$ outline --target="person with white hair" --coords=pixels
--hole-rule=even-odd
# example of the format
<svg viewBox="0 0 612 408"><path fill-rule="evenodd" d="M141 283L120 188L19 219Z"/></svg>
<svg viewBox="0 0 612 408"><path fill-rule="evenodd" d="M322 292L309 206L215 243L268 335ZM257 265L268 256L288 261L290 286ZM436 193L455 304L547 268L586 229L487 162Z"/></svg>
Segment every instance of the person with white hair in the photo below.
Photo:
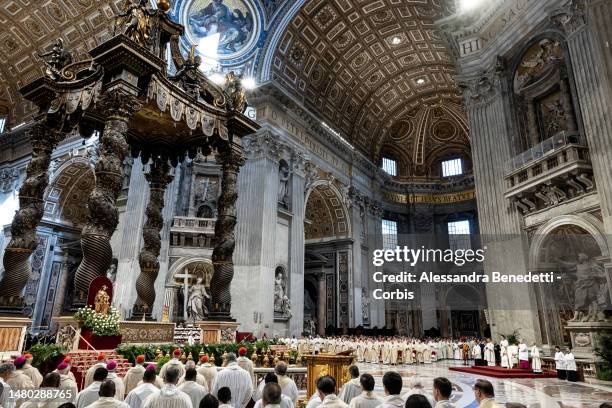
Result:
<svg viewBox="0 0 612 408"><path fill-rule="evenodd" d="M209 388L208 383L205 377L201 374L197 372L195 362L191 360L190 360L186 362L185 367L185 371L189 370L190 368L196 370L196 378L194 381L198 384L206 388L206 392L208 393ZM185 373L179 380L178 384L179 386L183 384L186 380L186 372Z"/></svg>
<svg viewBox="0 0 612 408"><path fill-rule="evenodd" d="M14 402L11 398L11 387L7 382L15 368L15 366L11 363L0 364L0 407L10 408L10 407L14 406Z"/></svg>
<svg viewBox="0 0 612 408"><path fill-rule="evenodd" d="M425 396L430 403L432 407L435 405L435 402L432 396L431 396L425 392L423 384L419 376L414 376L409 379L408 383L409 389L402 396L404 402L412 395L416 394Z"/></svg>
<svg viewBox="0 0 612 408"><path fill-rule="evenodd" d="M227 353L225 357L226 366L216 375L212 383L211 393L218 397L218 391L223 387L227 387L230 389L235 408L244 408L250 402L253 392L253 385L249 373L238 365L235 353Z"/></svg>

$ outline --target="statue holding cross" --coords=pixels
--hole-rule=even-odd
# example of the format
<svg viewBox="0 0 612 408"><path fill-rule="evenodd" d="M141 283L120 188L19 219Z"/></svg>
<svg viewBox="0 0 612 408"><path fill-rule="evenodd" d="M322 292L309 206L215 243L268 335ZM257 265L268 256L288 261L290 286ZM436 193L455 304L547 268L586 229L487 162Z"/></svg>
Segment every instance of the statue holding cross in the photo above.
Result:
<svg viewBox="0 0 612 408"><path fill-rule="evenodd" d="M188 273L190 272L187 267L184 274L176 274L175 277L183 279L183 290L184 296L183 315L189 320L194 322L203 320L208 313L208 309L206 306L206 300L210 297L206 290L202 277L196 274ZM195 278L195 283L190 284L190 279L192 282ZM196 267L192 270L195 271Z"/></svg>

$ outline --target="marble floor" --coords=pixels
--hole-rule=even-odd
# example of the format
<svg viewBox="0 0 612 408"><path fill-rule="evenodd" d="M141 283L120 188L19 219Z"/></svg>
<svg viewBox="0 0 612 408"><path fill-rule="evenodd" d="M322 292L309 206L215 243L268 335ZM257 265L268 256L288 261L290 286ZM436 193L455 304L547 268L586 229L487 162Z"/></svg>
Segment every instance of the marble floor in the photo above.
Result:
<svg viewBox="0 0 612 408"><path fill-rule="evenodd" d="M360 372L372 374L376 380L376 391L383 394L382 377L385 372L391 369L400 372L404 381L406 391L411 377L416 376L420 377L426 391L431 394L433 378L440 376L448 377L453 384L454 390L451 398L458 408L468 407L473 408L478 407L472 388L477 378L485 378L493 383L496 395L496 400L502 407L508 402L519 402L524 404L529 408L598 408L603 402L612 402L612 385L589 383L571 383L556 379L501 379L451 371L447 367L460 364L453 361L443 361L432 364L416 366L412 365L393 367L371 364L359 364Z"/></svg>

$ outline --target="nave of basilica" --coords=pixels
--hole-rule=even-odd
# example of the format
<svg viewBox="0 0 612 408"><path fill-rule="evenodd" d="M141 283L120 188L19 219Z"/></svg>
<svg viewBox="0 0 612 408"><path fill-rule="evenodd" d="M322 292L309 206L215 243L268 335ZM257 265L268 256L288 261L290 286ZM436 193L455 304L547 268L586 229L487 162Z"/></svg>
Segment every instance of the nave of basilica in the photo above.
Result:
<svg viewBox="0 0 612 408"><path fill-rule="evenodd" d="M0 283L0 361L27 350L40 339L54 339L68 348L116 336L124 344L217 344L259 339L298 338L407 339L396 351L405 358L414 354L407 344L465 344L468 340L500 344L505 337L538 349L546 366L554 370L555 347L571 347L583 379L610 393L602 379L612 380L612 310L612 183L612 30L609 26L611 0L5 0L0 2ZM592 406L580 399L590 391L581 389L574 405L554 405L563 399L551 389L542 390L532 381L515 387L533 388L550 400L538 406ZM376 256L404 248L423 251L409 259L376 263ZM402 280L408 273L455 276L452 283ZM442 363L427 364L430 379L459 361L449 354ZM465 381L468 403L473 402L470 374L454 372L451 381ZM363 355L359 366L381 371L378 353L374 364ZM478 279L496 272L508 278L502 282ZM551 282L528 281L533 274L552 275ZM97 315L115 323L116 331L95 321ZM451 253L454 260L434 256Z"/></svg>

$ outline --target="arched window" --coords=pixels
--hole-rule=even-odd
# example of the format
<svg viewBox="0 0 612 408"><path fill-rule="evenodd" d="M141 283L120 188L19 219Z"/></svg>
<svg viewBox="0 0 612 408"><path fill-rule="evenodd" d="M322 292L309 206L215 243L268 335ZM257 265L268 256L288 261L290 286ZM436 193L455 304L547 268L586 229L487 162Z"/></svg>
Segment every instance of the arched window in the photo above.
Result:
<svg viewBox="0 0 612 408"><path fill-rule="evenodd" d="M461 158L452 158L454 159L445 160L441 162L442 168L442 176L445 177L457 176L463 174L463 164Z"/></svg>
<svg viewBox="0 0 612 408"><path fill-rule="evenodd" d="M382 162L382 169L387 173L392 176L397 176L397 164L396 160L393 159L388 157L383 157Z"/></svg>
<svg viewBox="0 0 612 408"><path fill-rule="evenodd" d="M210 206L206 205L201 205L198 209L197 213L197 217L200 218L214 218L214 214L213 210Z"/></svg>

